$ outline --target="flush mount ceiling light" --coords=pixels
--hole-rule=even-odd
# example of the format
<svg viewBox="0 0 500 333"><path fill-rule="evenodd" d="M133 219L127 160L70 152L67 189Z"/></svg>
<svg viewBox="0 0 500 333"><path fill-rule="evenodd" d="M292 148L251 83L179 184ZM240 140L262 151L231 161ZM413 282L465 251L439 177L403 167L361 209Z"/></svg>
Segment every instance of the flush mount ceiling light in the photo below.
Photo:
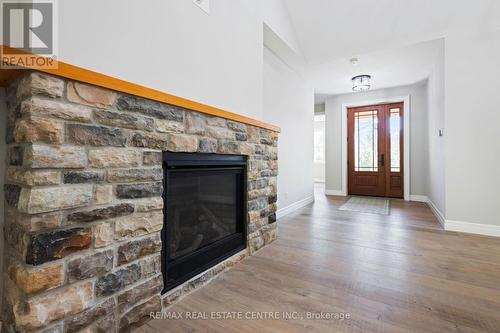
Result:
<svg viewBox="0 0 500 333"><path fill-rule="evenodd" d="M353 90L354 91L365 91L370 89L371 85L371 76L369 75L359 75L352 78Z"/></svg>

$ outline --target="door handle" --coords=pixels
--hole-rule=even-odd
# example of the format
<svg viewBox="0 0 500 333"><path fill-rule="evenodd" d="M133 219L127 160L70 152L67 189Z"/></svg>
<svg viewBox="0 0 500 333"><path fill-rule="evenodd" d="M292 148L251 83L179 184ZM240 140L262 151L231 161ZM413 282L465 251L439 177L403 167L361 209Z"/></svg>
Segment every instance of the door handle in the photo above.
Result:
<svg viewBox="0 0 500 333"><path fill-rule="evenodd" d="M384 166L385 162L385 154L381 154L381 157L379 161L380 165L380 166Z"/></svg>

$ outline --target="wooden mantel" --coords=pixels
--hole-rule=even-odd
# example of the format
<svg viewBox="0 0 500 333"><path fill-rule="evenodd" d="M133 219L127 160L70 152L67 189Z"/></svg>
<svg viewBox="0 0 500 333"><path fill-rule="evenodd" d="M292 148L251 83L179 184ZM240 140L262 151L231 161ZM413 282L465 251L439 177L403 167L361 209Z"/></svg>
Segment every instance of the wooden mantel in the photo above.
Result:
<svg viewBox="0 0 500 333"><path fill-rule="evenodd" d="M194 101L126 81L113 77L59 61L54 60L56 69L49 69L41 67L31 66L26 66L26 69L34 69L46 73L90 84L132 95L185 108L191 110L211 115L220 117L274 131L280 133L280 128L276 126L269 124L244 116ZM0 86L5 86L12 80L21 75L22 70L10 69L0 69ZM1 51L0 54L20 54L26 52L8 47L0 44ZM4 59L2 56L2 61L8 61L8 57ZM37 58L42 56L33 55Z"/></svg>

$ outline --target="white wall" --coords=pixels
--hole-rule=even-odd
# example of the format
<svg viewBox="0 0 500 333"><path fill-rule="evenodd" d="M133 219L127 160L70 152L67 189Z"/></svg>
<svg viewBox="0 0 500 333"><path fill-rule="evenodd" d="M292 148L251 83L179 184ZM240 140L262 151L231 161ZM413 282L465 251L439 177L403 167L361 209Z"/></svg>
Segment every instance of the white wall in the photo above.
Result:
<svg viewBox="0 0 500 333"><path fill-rule="evenodd" d="M500 29L482 35L450 37L445 40L445 109L446 181L446 220L468 222L490 225L500 226L500 216L499 212L500 202L500 177L498 173L500 164L500 99L498 78L500 78ZM497 226L497 235L500 235L500 230Z"/></svg>
<svg viewBox="0 0 500 333"><path fill-rule="evenodd" d="M278 211L278 218L312 201L313 197L313 131L314 93L312 88L301 75L300 69L303 65L302 55L295 37L295 33L286 9L282 0L260 0L264 26L263 33L264 52L263 75L263 113L264 121L279 125L282 130L279 139Z"/></svg>
<svg viewBox="0 0 500 333"><path fill-rule="evenodd" d="M298 43L296 39L295 31L288 15L288 12L282 0L260 0L263 20L270 29L295 53L301 55L301 51Z"/></svg>
<svg viewBox="0 0 500 333"><path fill-rule="evenodd" d="M342 191L342 104L374 100L379 100L385 98L404 96L410 95L411 114L410 123L410 163L411 167L410 182L410 195L425 195L427 191L428 160L427 151L428 140L427 123L427 91L426 82L422 82L413 85L355 93L332 96L326 100L326 185L325 187L327 191Z"/></svg>
<svg viewBox="0 0 500 333"><path fill-rule="evenodd" d="M279 148L278 203L280 211L284 211L291 205L312 200L313 194L313 130L314 96L313 89L294 71L284 63L268 49L264 47L264 120L271 123L280 124L282 131L279 138Z"/></svg>
<svg viewBox="0 0 500 333"><path fill-rule="evenodd" d="M211 0L211 10L209 16L189 0L150 0L146 1L124 0L88 0L84 1L59 1L59 59L66 62L217 107L262 120L262 22L259 2L254 1L238 0Z"/></svg>
<svg viewBox="0 0 500 333"><path fill-rule="evenodd" d="M434 60L433 69L429 77L427 86L428 104L428 159L427 196L442 219L446 213L445 198L445 142L444 137L439 137L439 129L443 130L445 125L444 94L444 40L441 40L439 44L436 44L436 48L433 56Z"/></svg>

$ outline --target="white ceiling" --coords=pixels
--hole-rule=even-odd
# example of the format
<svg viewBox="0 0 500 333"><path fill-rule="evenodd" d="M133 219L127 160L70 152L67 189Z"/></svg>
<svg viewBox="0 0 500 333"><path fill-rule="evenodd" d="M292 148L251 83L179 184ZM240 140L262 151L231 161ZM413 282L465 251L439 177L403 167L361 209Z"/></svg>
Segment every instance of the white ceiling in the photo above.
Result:
<svg viewBox="0 0 500 333"><path fill-rule="evenodd" d="M359 61L357 65L352 65L349 58L341 58L324 64L306 67L305 72L306 76L313 84L316 95L316 102L322 102L326 96L330 95L348 93L352 92L352 87L351 78L356 75L363 74L367 74L372 75L372 89L378 89L411 84L425 80L429 75L435 62L436 56L440 52L443 42L442 38L434 41L425 42L403 47L389 49L365 54L358 57Z"/></svg>
<svg viewBox="0 0 500 333"><path fill-rule="evenodd" d="M454 31L471 28L480 29L490 26L500 26L500 0L284 0L302 52L308 64L318 64L342 57L351 57L359 54L396 46L408 45L423 41L440 38Z"/></svg>
<svg viewBox="0 0 500 333"><path fill-rule="evenodd" d="M373 76L372 90L410 84L426 79L430 72L436 50L442 42L442 37L465 31L490 29L500 27L500 0L284 0L305 63L301 70L311 82L315 89L317 101L321 101L327 95L346 93L352 92L351 77L358 74L369 74ZM359 58L358 66L352 66L348 60L353 57Z"/></svg>

